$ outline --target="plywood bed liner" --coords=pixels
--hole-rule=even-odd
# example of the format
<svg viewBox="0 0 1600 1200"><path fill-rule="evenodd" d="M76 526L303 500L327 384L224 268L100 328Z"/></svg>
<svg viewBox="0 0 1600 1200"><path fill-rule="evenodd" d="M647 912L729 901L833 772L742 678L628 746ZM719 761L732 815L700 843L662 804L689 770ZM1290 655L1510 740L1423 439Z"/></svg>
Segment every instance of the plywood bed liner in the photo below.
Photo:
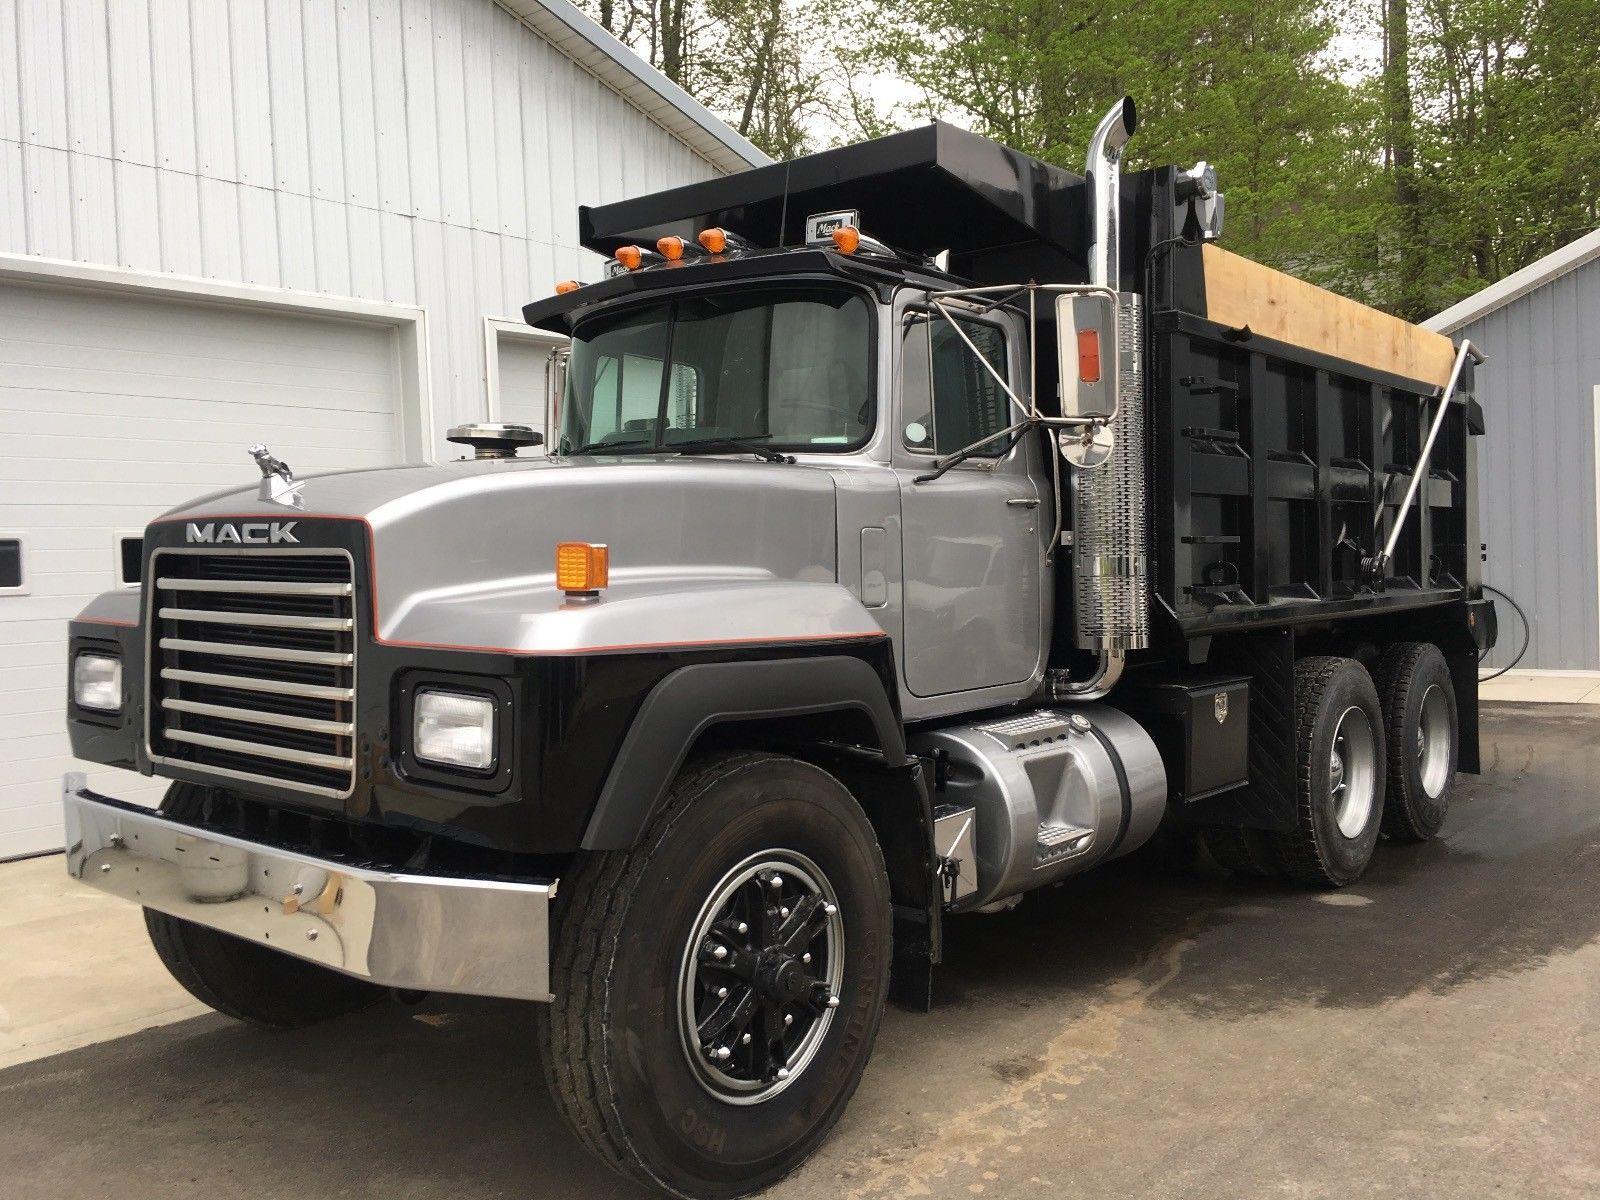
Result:
<svg viewBox="0 0 1600 1200"><path fill-rule="evenodd" d="M1209 244L1202 246L1207 318L1230 328L1248 327L1252 333L1443 389L1449 381L1456 349L1448 338Z"/></svg>

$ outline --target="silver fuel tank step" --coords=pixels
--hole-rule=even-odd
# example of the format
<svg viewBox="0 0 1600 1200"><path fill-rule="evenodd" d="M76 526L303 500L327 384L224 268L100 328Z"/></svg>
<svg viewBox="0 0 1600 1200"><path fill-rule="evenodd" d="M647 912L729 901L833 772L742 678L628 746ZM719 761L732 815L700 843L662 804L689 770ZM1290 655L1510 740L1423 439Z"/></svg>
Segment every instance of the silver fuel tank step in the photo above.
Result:
<svg viewBox="0 0 1600 1200"><path fill-rule="evenodd" d="M976 887L962 889L952 908L966 911L1040 887L1139 847L1154 833L1166 807L1166 774L1155 745L1143 728L1122 712L1094 703L1039 710L985 722L946 727L914 734L909 745L916 754L935 759L936 805L947 812L971 808L975 827ZM970 880L971 864L962 863L962 874Z"/></svg>

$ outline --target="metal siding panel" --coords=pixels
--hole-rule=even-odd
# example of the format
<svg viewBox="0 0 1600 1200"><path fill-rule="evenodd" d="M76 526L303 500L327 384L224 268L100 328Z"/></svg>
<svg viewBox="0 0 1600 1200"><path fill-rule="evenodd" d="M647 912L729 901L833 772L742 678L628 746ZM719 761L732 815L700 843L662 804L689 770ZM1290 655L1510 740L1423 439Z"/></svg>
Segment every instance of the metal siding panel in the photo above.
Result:
<svg viewBox="0 0 1600 1200"><path fill-rule="evenodd" d="M270 190L248 186L238 188L238 213L241 244L242 281L267 286L279 286L280 282L277 200L276 194Z"/></svg>
<svg viewBox="0 0 1600 1200"><path fill-rule="evenodd" d="M352 292L355 296L372 299L384 299L383 251L379 215L376 209L353 205L347 208Z"/></svg>
<svg viewBox="0 0 1600 1200"><path fill-rule="evenodd" d="M20 73L21 49L18 42L19 26L18 0L0 0L0 143L20 143L23 137L19 89L16 82Z"/></svg>
<svg viewBox="0 0 1600 1200"><path fill-rule="evenodd" d="M365 0L341 0L337 8L338 77L344 158L344 195L352 204L375 210L378 206L377 134L372 68L371 25Z"/></svg>
<svg viewBox="0 0 1600 1200"><path fill-rule="evenodd" d="M499 231L501 227L500 206L500 165L497 160L493 82L493 58L494 40L490 22L494 9L489 5L474 4L462 7L462 46L465 83L467 157L470 174L471 200L470 226L479 229Z"/></svg>
<svg viewBox="0 0 1600 1200"><path fill-rule="evenodd" d="M461 5L445 0L433 8L434 39L432 49L435 79L436 130L442 203L441 220L448 224L467 226L472 220L473 201L468 146L468 124L466 108L466 88Z"/></svg>
<svg viewBox="0 0 1600 1200"><path fill-rule="evenodd" d="M388 213L411 214L410 155L408 144L407 85L404 20L399 0L373 0L370 12L379 208Z"/></svg>
<svg viewBox="0 0 1600 1200"><path fill-rule="evenodd" d="M384 294L387 299L400 302L416 303L416 276L413 243L413 218L404 214L385 212L380 215L380 233L383 261Z"/></svg>
<svg viewBox="0 0 1600 1200"><path fill-rule="evenodd" d="M154 100L157 165L166 170L193 173L197 170L194 116L193 67L190 49L189 6L181 0L150 0L151 81Z"/></svg>
<svg viewBox="0 0 1600 1200"><path fill-rule="evenodd" d="M196 143L199 174L215 179L236 181L238 177L234 144L233 97L231 78L231 44L227 6L215 0L203 0L191 6L191 34L190 49L193 67Z"/></svg>
<svg viewBox="0 0 1600 1200"><path fill-rule="evenodd" d="M114 262L117 255L117 219L116 188L113 162L107 158L78 153L68 154L69 176L72 192L73 257L83 261L101 263Z"/></svg>
<svg viewBox="0 0 1600 1200"><path fill-rule="evenodd" d="M572 109L577 72L568 59L548 51L543 81L547 118L547 140L548 168L551 185L550 241L554 244L575 245L577 238L576 212L579 192L577 184Z"/></svg>
<svg viewBox="0 0 1600 1200"><path fill-rule="evenodd" d="M306 113L311 172L311 195L318 200L346 201L340 99L336 12L331 4L314 4L302 8L303 26L302 43L306 84Z"/></svg>
<svg viewBox="0 0 1600 1200"><path fill-rule="evenodd" d="M549 48L535 37L519 38L518 73L523 149L524 194L527 211L525 230L528 237L545 242L553 241L552 164L550 153L549 110L545 95Z"/></svg>
<svg viewBox="0 0 1600 1200"><path fill-rule="evenodd" d="M412 214L428 220L439 220L442 212L441 180L438 147L438 121L435 90L434 49L430 0L402 0L406 117L408 138L409 182Z"/></svg>
<svg viewBox="0 0 1600 1200"><path fill-rule="evenodd" d="M257 188L272 189L275 177L266 10L262 0L230 0L228 19L230 41L231 89L235 135L234 143L236 174L241 183Z"/></svg>
<svg viewBox="0 0 1600 1200"><path fill-rule="evenodd" d="M280 191L276 197L276 221L281 287L313 292L317 285L317 260L311 198L302 194Z"/></svg>
<svg viewBox="0 0 1600 1200"><path fill-rule="evenodd" d="M157 211L160 230L161 266L163 270L178 274L197 276L203 273L200 239L200 219L198 183L192 174L160 169L157 173Z"/></svg>
<svg viewBox="0 0 1600 1200"><path fill-rule="evenodd" d="M311 214L316 263L316 281L315 290L338 295L350 295L351 275L349 256L349 232L346 219L346 205L333 200L314 197L311 201Z"/></svg>
<svg viewBox="0 0 1600 1200"><path fill-rule="evenodd" d="M519 95L521 25L508 14L498 9L491 9L491 104L494 126L498 189L499 232L518 238L527 237L528 229L524 161L526 147L522 126L522 112Z"/></svg>
<svg viewBox="0 0 1600 1200"><path fill-rule="evenodd" d="M268 0L266 12L266 55L272 141L274 185L280 190L308 197L311 189L310 147L306 109L308 88L303 53L303 31L300 5L294 0Z"/></svg>
<svg viewBox="0 0 1600 1200"><path fill-rule="evenodd" d="M22 147L14 142L0 140L0 248L9 253L28 253L27 208L28 181L24 170Z"/></svg>
<svg viewBox="0 0 1600 1200"><path fill-rule="evenodd" d="M63 28L69 149L109 159L113 152L106 7L104 0L63 0Z"/></svg>
<svg viewBox="0 0 1600 1200"><path fill-rule="evenodd" d="M231 182L201 176L198 181L202 273L207 277L235 281L243 277L243 259L239 218L239 188Z"/></svg>
<svg viewBox="0 0 1600 1200"><path fill-rule="evenodd" d="M19 57L16 67L23 142L63 150L68 147L67 110L63 31L59 5L53 0L19 0L16 25Z"/></svg>
<svg viewBox="0 0 1600 1200"><path fill-rule="evenodd" d="M24 206L28 241L27 252L48 257L71 258L73 253L71 221L73 206L68 157L66 151L26 143L20 148L25 181Z"/></svg>
<svg viewBox="0 0 1600 1200"><path fill-rule="evenodd" d="M113 137L116 157L126 162L152 166L156 163L156 142L154 128L154 101L151 70L152 60L148 7L144 0L117 0L107 6L109 75Z"/></svg>

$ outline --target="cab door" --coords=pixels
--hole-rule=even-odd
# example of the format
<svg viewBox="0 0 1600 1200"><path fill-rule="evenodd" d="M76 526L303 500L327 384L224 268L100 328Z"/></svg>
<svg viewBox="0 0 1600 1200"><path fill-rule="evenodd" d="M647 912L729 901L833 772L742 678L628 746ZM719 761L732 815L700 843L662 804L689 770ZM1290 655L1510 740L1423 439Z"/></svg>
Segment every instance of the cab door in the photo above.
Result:
<svg viewBox="0 0 1600 1200"><path fill-rule="evenodd" d="M949 455L1015 422L1019 410L943 316L912 306L899 321L898 385L891 457L899 483L903 534L903 608L902 669L908 690L915 696L936 697L1033 682L1042 669L1044 528L1051 509L1028 469L1036 435L1009 446L1004 438L932 481L917 483L940 456ZM999 316L958 317L968 338L1008 381L1021 375L1020 331Z"/></svg>

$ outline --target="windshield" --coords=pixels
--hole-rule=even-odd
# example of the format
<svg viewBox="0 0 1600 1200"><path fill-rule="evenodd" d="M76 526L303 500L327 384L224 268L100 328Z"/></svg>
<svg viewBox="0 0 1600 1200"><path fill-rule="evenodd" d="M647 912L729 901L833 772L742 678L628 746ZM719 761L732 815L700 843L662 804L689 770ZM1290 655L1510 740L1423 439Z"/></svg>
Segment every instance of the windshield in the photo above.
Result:
<svg viewBox="0 0 1600 1200"><path fill-rule="evenodd" d="M724 440L754 441L777 448L830 451L857 447L865 441L873 422L870 377L870 312L866 300L856 292L836 288L751 290L692 297L583 323L573 337L560 418L559 453L622 451L637 452Z"/></svg>

